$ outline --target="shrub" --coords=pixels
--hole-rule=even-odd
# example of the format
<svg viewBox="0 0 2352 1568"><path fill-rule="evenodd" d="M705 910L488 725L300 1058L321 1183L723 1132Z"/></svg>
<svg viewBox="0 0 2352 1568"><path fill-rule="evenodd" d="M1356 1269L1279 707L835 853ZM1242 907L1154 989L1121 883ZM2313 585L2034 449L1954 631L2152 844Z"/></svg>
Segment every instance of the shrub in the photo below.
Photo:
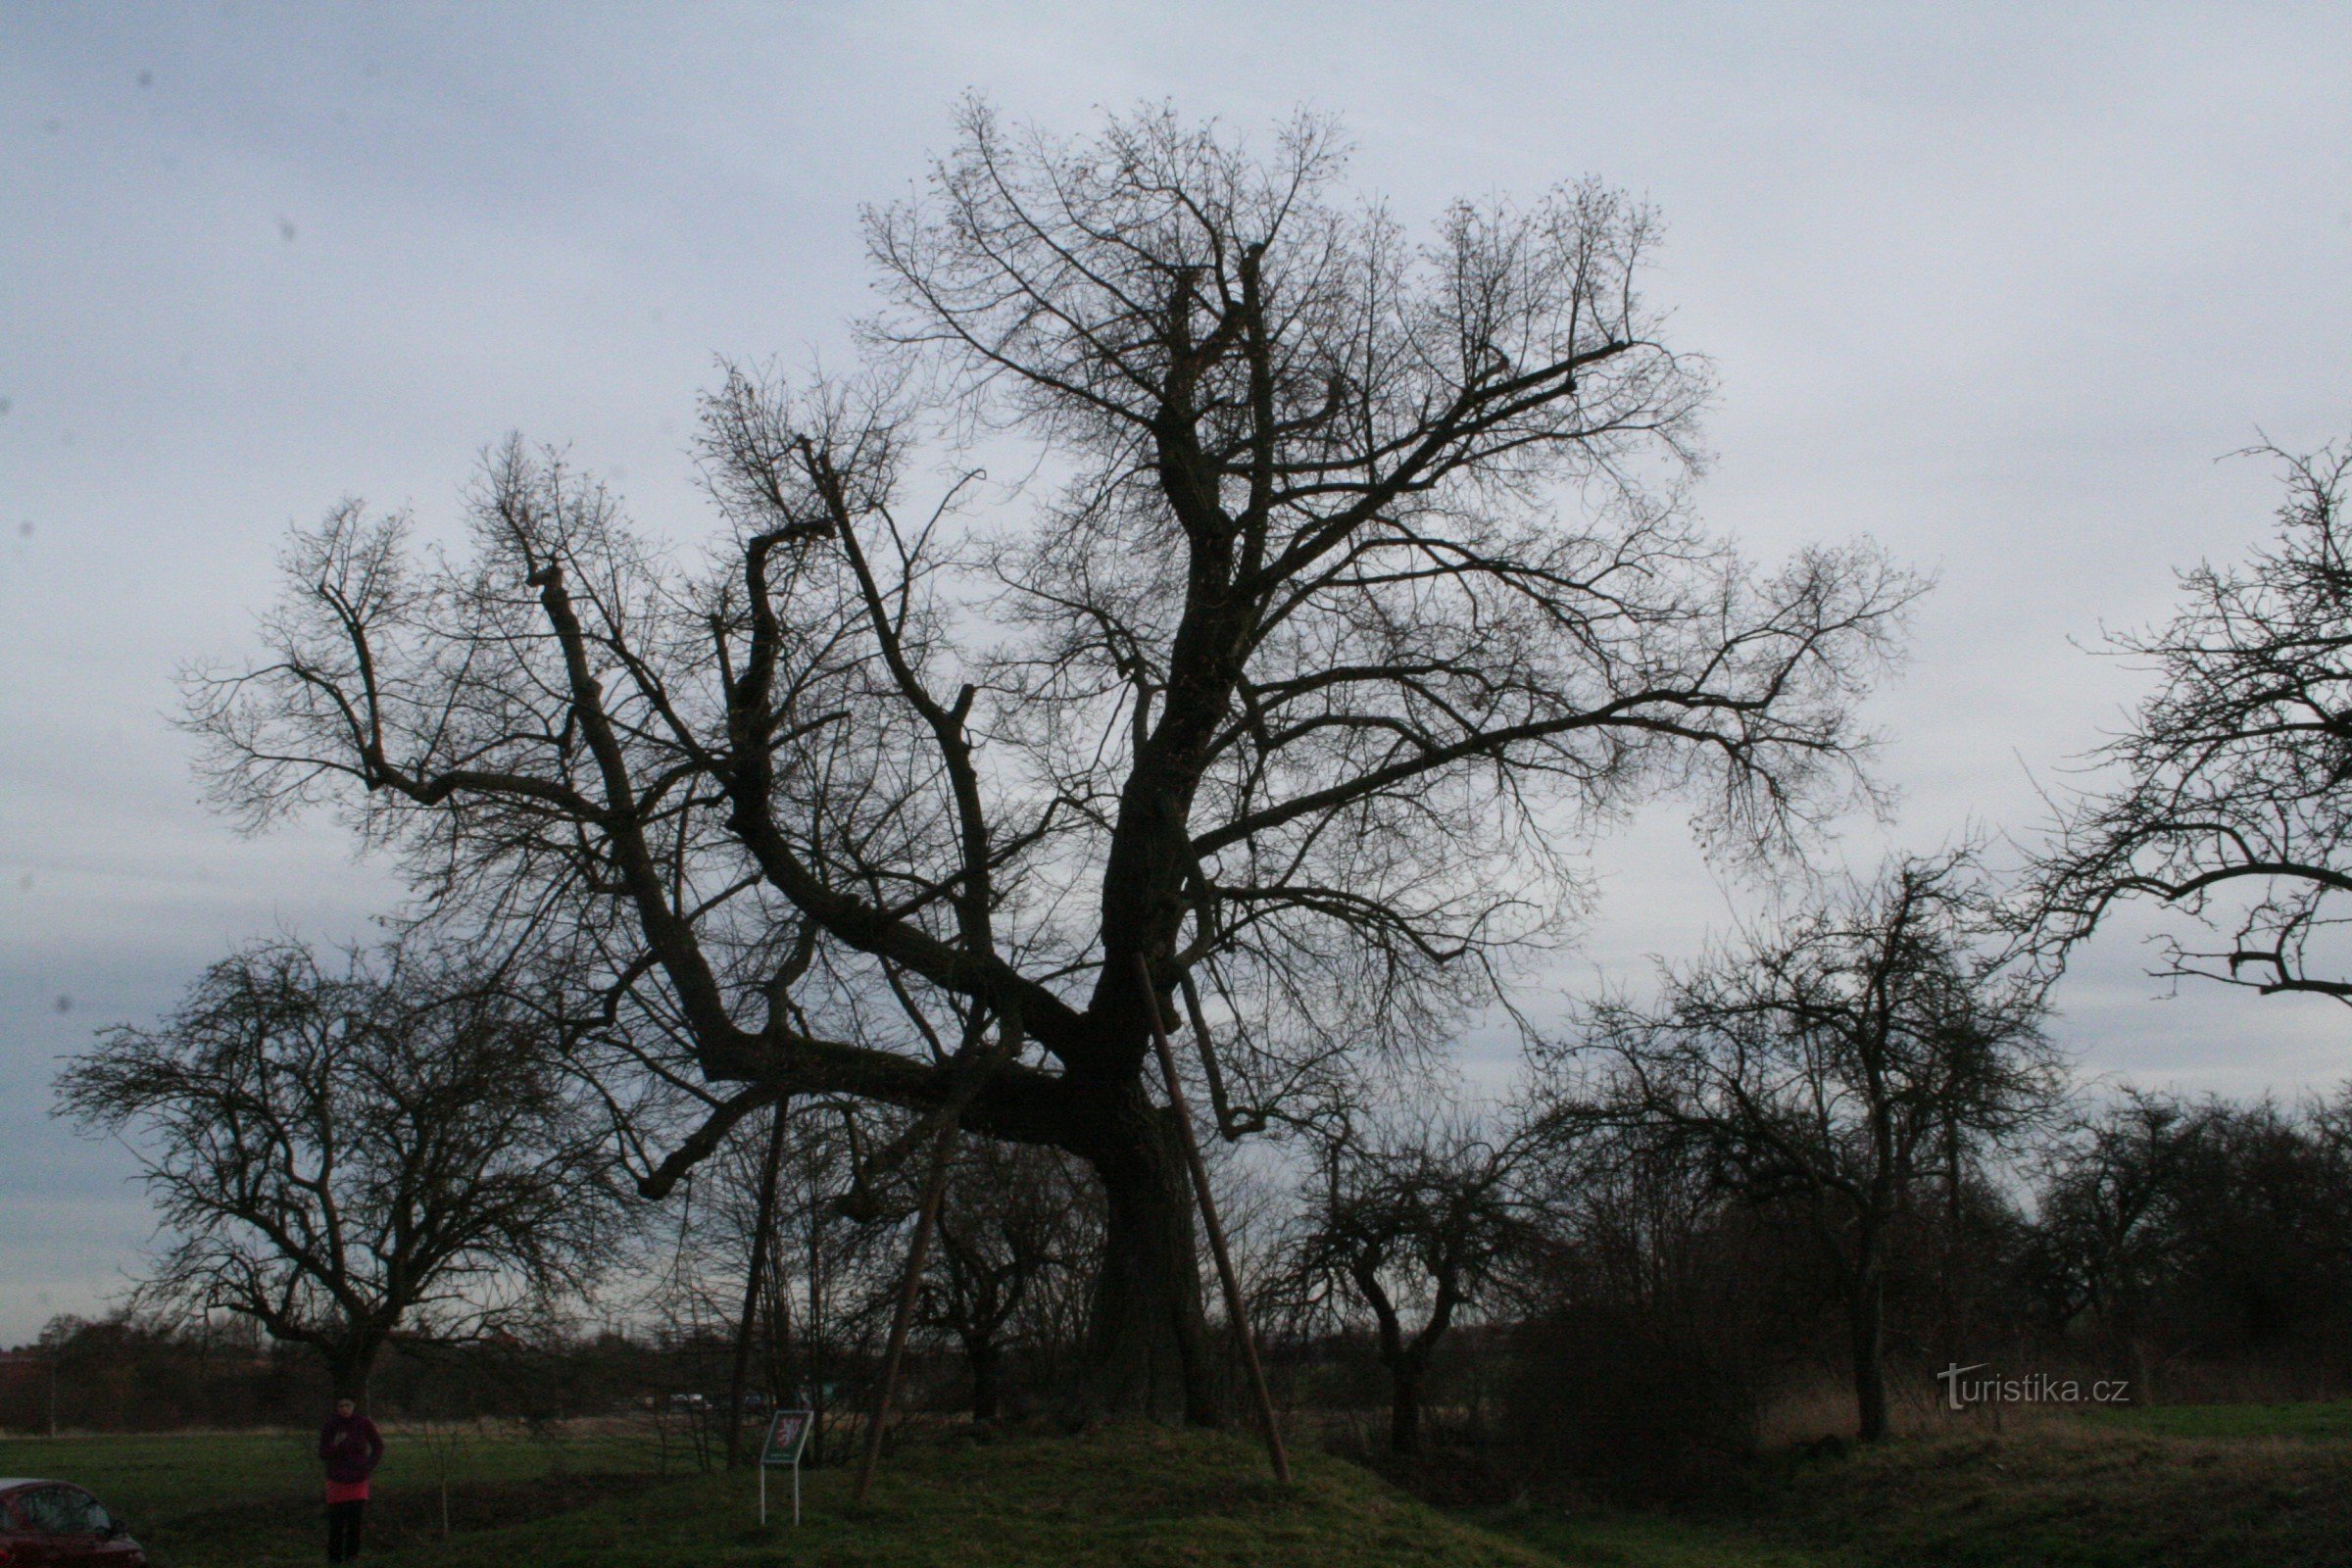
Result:
<svg viewBox="0 0 2352 1568"><path fill-rule="evenodd" d="M1584 1480L1627 1500L1652 1500L1709 1490L1754 1455L1758 1444L1760 1393L1749 1370L1700 1334L1623 1305L1592 1304L1560 1307L1520 1332L1507 1395L1505 1435L1532 1487L1552 1479Z"/></svg>

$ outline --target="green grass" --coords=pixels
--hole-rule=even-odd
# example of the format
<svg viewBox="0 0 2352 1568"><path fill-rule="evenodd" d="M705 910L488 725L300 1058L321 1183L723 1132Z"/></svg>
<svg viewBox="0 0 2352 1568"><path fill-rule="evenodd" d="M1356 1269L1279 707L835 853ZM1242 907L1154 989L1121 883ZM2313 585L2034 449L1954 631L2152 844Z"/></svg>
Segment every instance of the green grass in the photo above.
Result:
<svg viewBox="0 0 2352 1568"><path fill-rule="evenodd" d="M853 1502L848 1473L831 1468L805 1475L806 1523L789 1525L789 1477L771 1477L771 1524L756 1525L752 1475L654 1477L652 1448L623 1439L573 1439L558 1446L479 1436L466 1445L453 1496L454 1537L440 1539L433 1454L421 1439L395 1432L371 1512L369 1560L401 1567L719 1568L819 1564L844 1568L1050 1568L1268 1564L1286 1568L2352 1568L2352 1410L2337 1406L2197 1406L2110 1412L1991 1433L1965 1430L1764 1466L1707 1512L1627 1514L1528 1505L1448 1516L1419 1504L1361 1468L1314 1452L1298 1454L1298 1485L1286 1492L1266 1478L1261 1453L1242 1437L1132 1427L1073 1439L1030 1436L916 1445L890 1460L869 1504ZM319 1523L315 1462L302 1436L235 1436L0 1441L0 1473L55 1474L85 1483L124 1516L166 1568L269 1568L318 1559Z"/></svg>
<svg viewBox="0 0 2352 1568"><path fill-rule="evenodd" d="M0 1474L63 1478L86 1487L118 1514L160 1560L176 1568L313 1561L319 1553L320 1487L314 1438L307 1434L236 1434L0 1440ZM514 1436L460 1433L447 1442L453 1523L464 1527L521 1512L544 1514L635 1481L656 1464L653 1447L634 1438L574 1437L553 1444ZM417 1435L394 1431L377 1481L370 1536L390 1561L415 1561L438 1531L440 1470L434 1445Z"/></svg>
<svg viewBox="0 0 2352 1568"><path fill-rule="evenodd" d="M1480 1524L1520 1541L1559 1562L1598 1568L1826 1568L1833 1560L1802 1546L1770 1541L1733 1524L1656 1516L1602 1514L1577 1516L1554 1510L1529 1507L1482 1512L1475 1516Z"/></svg>
<svg viewBox="0 0 2352 1568"><path fill-rule="evenodd" d="M789 1489L771 1482L771 1524L763 1531L754 1524L752 1477L713 1477L659 1490L539 1525L468 1538L430 1561L448 1568L491 1568L521 1561L552 1568L625 1563L657 1568L817 1563L842 1568L1065 1568L1082 1563L1133 1568L1260 1564L1285 1568L1369 1568L1375 1564L1452 1568L1541 1568L1551 1560L1527 1547L1426 1508L1353 1465L1316 1454L1298 1455L1297 1484L1286 1492L1266 1477L1262 1454L1239 1437L1124 1427L1076 1440L1012 1438L984 1446L955 1445L910 1450L889 1463L865 1506L852 1501L848 1474L830 1469L806 1478L806 1521L797 1531L783 1520Z"/></svg>
<svg viewBox="0 0 2352 1568"><path fill-rule="evenodd" d="M2234 1403L2113 1407L2081 1416L2084 1425L2188 1438L2239 1439L2272 1437L2320 1442L2352 1442L2352 1400L2283 1404Z"/></svg>
<svg viewBox="0 0 2352 1568"><path fill-rule="evenodd" d="M214 1435L0 1440L0 1474L68 1479L89 1488L118 1512L139 1519L191 1512L218 1498L250 1499L286 1492L307 1481L317 1466L310 1438L288 1435Z"/></svg>
<svg viewBox="0 0 2352 1568"><path fill-rule="evenodd" d="M1492 1512L1482 1521L1571 1563L1648 1568L2352 1568L2352 1406L2342 1404L2132 1407L2017 1423L2001 1434L1966 1428L1811 1459L1788 1455L1763 1466L1712 1505L1684 1514L1569 1514L1538 1507Z"/></svg>
<svg viewBox="0 0 2352 1568"><path fill-rule="evenodd" d="M1875 1568L2327 1568L2352 1564L2352 1446L2261 1434L2244 1437L2183 1437L2085 1421L2016 1433L1911 1439L1838 1459L1794 1464L1755 1521L1765 1534Z"/></svg>
<svg viewBox="0 0 2352 1568"><path fill-rule="evenodd" d="M466 1471L472 1506L448 1542L421 1524L434 1490L423 1445L393 1433L371 1509L369 1561L436 1568L630 1564L634 1568L819 1563L850 1568L1117 1564L1121 1568L1229 1564L1539 1568L1557 1559L1417 1503L1357 1467L1317 1454L1299 1454L1298 1485L1284 1492L1265 1475L1262 1454L1240 1438L1137 1427L1073 1439L1029 1438L913 1447L887 1464L867 1505L852 1501L848 1474L833 1468L804 1475L805 1523L789 1525L789 1477L770 1476L770 1525L757 1526L752 1474L636 1482L583 1475L591 1463L625 1456L574 1443L554 1450L514 1440L474 1443ZM0 1443L0 1473L56 1474L84 1484L124 1516L166 1568L263 1568L315 1561L320 1549L315 1464L302 1438L242 1436L30 1441ZM544 1513L552 1493L563 1511L496 1525L499 1506Z"/></svg>

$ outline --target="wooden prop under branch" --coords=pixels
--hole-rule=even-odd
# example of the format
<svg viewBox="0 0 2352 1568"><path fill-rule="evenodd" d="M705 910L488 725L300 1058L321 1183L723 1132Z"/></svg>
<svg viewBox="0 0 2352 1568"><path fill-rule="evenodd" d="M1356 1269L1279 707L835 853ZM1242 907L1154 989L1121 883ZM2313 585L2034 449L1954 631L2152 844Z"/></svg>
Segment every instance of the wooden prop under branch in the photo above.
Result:
<svg viewBox="0 0 2352 1568"><path fill-rule="evenodd" d="M957 1117L952 1114L940 1121L934 1141L933 1160L918 1209L906 1269L896 1303L873 1413L867 1429L854 1494L857 1501L865 1501L879 1461L883 1436L903 1359L909 1327L945 1190L957 1133Z"/></svg>
<svg viewBox="0 0 2352 1568"><path fill-rule="evenodd" d="M1166 1093L1176 1121L1235 1336L1258 1411L1273 1473L1281 1484L1290 1484L1291 1470L1258 1352L1194 1128L1189 1104L1183 1093L1148 961L1139 953L1136 963Z"/></svg>

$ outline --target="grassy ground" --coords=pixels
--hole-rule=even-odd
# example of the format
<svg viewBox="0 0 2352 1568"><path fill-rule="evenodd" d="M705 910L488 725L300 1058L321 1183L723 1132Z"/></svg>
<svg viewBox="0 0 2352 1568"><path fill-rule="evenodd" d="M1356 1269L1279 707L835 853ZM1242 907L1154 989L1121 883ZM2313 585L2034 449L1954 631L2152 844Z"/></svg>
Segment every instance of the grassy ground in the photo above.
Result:
<svg viewBox="0 0 2352 1568"><path fill-rule="evenodd" d="M71 1479L94 1492L161 1561L178 1568L314 1561L320 1554L322 1531L315 1439L308 1434L237 1434L0 1440L0 1474ZM430 1435L393 1432L369 1518L372 1542L391 1560L413 1560L440 1533L443 1473L448 1479L451 1523L460 1532L521 1516L543 1517L651 1483L659 1457L651 1445L632 1437L572 1436L559 1442L461 1431Z"/></svg>
<svg viewBox="0 0 2352 1568"><path fill-rule="evenodd" d="M655 1565L822 1564L844 1568L998 1568L1114 1564L1122 1568L1265 1564L1296 1568L1362 1568L1393 1564L1445 1568L1544 1568L1544 1555L1421 1506L1351 1464L1315 1454L1298 1455L1297 1486L1285 1494L1266 1477L1261 1453L1239 1438L1127 1428L1079 1440L1036 1439L912 1450L887 1467L866 1506L851 1501L847 1474L825 1470L808 1479L803 1527L754 1525L750 1478L717 1478L661 1491L546 1526L480 1537L435 1561L453 1568L487 1568L522 1560L555 1568L620 1563Z"/></svg>
<svg viewBox="0 0 2352 1568"><path fill-rule="evenodd" d="M2283 1404L2249 1403L2115 1407L2083 1416L2081 1420L2085 1427L2205 1439L2278 1438L2322 1442L2352 1442L2352 1401Z"/></svg>
<svg viewBox="0 0 2352 1568"><path fill-rule="evenodd" d="M1122 1568L1228 1564L1540 1568L1553 1560L1536 1549L1435 1512L1342 1460L1300 1454L1298 1485L1285 1494L1265 1477L1262 1454L1239 1438L1133 1428L1074 1440L1023 1439L915 1448L891 1461L865 1506L850 1500L848 1474L831 1468L806 1476L804 1525L789 1526L789 1480L771 1476L769 1527L755 1524L755 1478L745 1474L661 1481L587 1470L597 1451L512 1442L475 1444L466 1480L479 1506L463 1509L453 1537L440 1541L423 1446L394 1436L370 1510L370 1561L447 1568L628 1564L640 1568L818 1563L845 1568L1117 1564ZM85 1484L124 1516L166 1568L263 1568L317 1560L320 1520L307 1451L297 1438L72 1439L0 1443L0 1473L59 1474ZM496 1525L499 1506L541 1516ZM399 1529L378 1529L404 1503Z"/></svg>
<svg viewBox="0 0 2352 1568"><path fill-rule="evenodd" d="M1839 1459L1793 1466L1768 1513L1768 1529L1880 1568L1972 1565L2047 1568L2333 1568L2352 1563L2352 1446L2327 1436L2351 1413L2338 1406L2331 1415L2291 1407L2265 1415L2260 1407L2208 1407L2201 1416L2155 1411L2000 1434L1915 1439Z"/></svg>
<svg viewBox="0 0 2352 1568"><path fill-rule="evenodd" d="M1599 1514L1575 1516L1538 1506L1483 1511L1474 1516L1479 1525L1540 1550L1549 1562L1594 1568L1838 1568L1849 1559L1823 1555L1802 1545L1772 1540L1740 1523L1640 1515Z"/></svg>
<svg viewBox="0 0 2352 1568"><path fill-rule="evenodd" d="M2003 1432L1965 1428L1820 1457L1784 1457L1709 1507L1676 1515L1568 1514L1536 1506L1487 1513L1481 1522L1572 1562L1647 1568L2352 1568L2352 1404L2156 1406L2013 1423Z"/></svg>
<svg viewBox="0 0 2352 1568"><path fill-rule="evenodd" d="M869 1504L854 1504L842 1470L806 1476L806 1523L792 1529L785 1479L772 1481L770 1526L756 1525L749 1475L658 1479L650 1447L619 1439L472 1440L457 1457L452 1538L441 1540L434 1456L426 1441L396 1433L371 1512L371 1560L416 1568L481 1568L515 1563L680 1568L818 1563L853 1568L1206 1565L1653 1568L2352 1568L2352 1405L2162 1407L1902 1439L1878 1448L1772 1463L1710 1509L1635 1515L1525 1505L1448 1517L1417 1503L1352 1464L1301 1453L1298 1486L1286 1495L1267 1481L1259 1451L1239 1438L1137 1428L1073 1439L1024 1437L914 1446L889 1463ZM0 1474L59 1474L83 1482L125 1516L167 1568L270 1568L318 1558L318 1508L305 1438L240 1436L0 1442Z"/></svg>

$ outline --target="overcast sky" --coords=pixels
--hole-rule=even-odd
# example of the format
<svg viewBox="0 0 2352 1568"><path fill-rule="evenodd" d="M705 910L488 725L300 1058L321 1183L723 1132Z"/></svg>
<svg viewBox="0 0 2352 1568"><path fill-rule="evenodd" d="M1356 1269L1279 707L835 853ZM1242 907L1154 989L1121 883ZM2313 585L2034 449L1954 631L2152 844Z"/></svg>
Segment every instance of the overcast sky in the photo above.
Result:
<svg viewBox="0 0 2352 1568"><path fill-rule="evenodd" d="M1356 144L1352 180L1417 222L1454 193L1527 192L1591 172L1653 200L1670 225L1654 295L1721 373L1702 510L1760 555L1867 532L1940 580L1919 617L1911 668L1873 705L1904 807L1891 831L1857 824L1842 852L1865 865L1886 842L1932 847L1971 823L2027 831L2040 815L2031 781L2113 727L2137 679L2074 646L2167 610L2176 565L2238 556L2267 529L2278 487L2261 464L2216 461L2263 433L2300 450L2352 429L2352 16L2339 5L2046 7L1174 5L85 6L0 0L0 1345L118 1292L149 1226L122 1151L80 1142L45 1118L55 1061L106 1022L149 1019L200 966L237 941L280 930L331 941L360 931L395 890L322 822L244 841L201 807L172 715L176 663L244 651L283 529L351 494L446 521L482 445L511 429L570 444L656 531L688 538L705 525L682 452L715 356L847 357L842 321L871 305L855 217L917 179L963 91L1067 130L1147 99L1253 129L1305 105L1341 116ZM2061 1031L2090 1073L2241 1094L2332 1089L2352 1068L2352 1021L2328 1005L2198 993L2161 1002L2131 932L2117 932L2063 986ZM1599 853L1603 897L1563 990L1688 949L1739 906L1661 811Z"/></svg>

